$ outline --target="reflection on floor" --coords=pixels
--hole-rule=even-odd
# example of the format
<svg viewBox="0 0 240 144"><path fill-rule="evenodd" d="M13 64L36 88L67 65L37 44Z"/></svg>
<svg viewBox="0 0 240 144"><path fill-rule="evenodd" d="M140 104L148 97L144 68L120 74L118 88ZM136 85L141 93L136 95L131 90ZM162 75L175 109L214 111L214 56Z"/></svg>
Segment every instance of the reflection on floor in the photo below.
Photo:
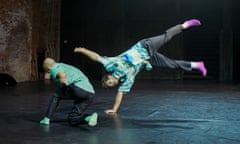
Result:
<svg viewBox="0 0 240 144"><path fill-rule="evenodd" d="M62 101L57 110L50 126L43 126L39 125L39 121L43 116L55 87L50 81L39 81L41 82L21 83L14 87L0 87L1 97L0 106L0 143L4 144L176 144L236 144L240 144L240 116L239 112L240 106L240 85L220 84L212 82L198 81L180 81L168 82L164 81L150 82L145 81L143 82L137 81L131 92L124 97L123 102L117 115L106 115L103 111L111 107L113 103L116 90L106 90L101 88L97 82L95 86L97 94L94 103L89 109L90 112L97 112L99 116L98 126L94 127L90 127L86 125L76 126L78 127L69 126L66 119L69 111L72 105L72 101Z"/></svg>

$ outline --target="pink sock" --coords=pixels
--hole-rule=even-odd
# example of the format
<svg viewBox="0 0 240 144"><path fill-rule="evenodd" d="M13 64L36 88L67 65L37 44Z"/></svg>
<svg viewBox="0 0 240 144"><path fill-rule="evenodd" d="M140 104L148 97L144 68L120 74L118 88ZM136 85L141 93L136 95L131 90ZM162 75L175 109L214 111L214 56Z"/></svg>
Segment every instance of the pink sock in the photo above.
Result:
<svg viewBox="0 0 240 144"><path fill-rule="evenodd" d="M201 22L199 20L195 19L190 19L192 20L188 20L183 23L183 28L185 29L190 27L197 26L201 25Z"/></svg>
<svg viewBox="0 0 240 144"><path fill-rule="evenodd" d="M205 77L207 74L207 70L204 65L204 62L200 61L202 62L197 62L196 65L196 70L197 68L200 72L201 70L202 75Z"/></svg>

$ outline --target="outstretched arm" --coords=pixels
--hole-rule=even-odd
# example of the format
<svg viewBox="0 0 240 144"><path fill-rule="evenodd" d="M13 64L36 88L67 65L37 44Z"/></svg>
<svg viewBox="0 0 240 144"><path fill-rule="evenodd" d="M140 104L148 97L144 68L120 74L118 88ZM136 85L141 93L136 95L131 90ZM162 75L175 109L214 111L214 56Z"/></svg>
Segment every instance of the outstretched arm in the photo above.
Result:
<svg viewBox="0 0 240 144"><path fill-rule="evenodd" d="M96 61L97 61L97 59L101 57L98 53L95 52L82 47L78 47L74 49L75 54L76 53L80 53L90 58L91 60Z"/></svg>
<svg viewBox="0 0 240 144"><path fill-rule="evenodd" d="M121 92L117 92L115 100L115 102L112 109L105 110L105 113L108 114L117 113L117 112L119 108L123 97L123 93Z"/></svg>

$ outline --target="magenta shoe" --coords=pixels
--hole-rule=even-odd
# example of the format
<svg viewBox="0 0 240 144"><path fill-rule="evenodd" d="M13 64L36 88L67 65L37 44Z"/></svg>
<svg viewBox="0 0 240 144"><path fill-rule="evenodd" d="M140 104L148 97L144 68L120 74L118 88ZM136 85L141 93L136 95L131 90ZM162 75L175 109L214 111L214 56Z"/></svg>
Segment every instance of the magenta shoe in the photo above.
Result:
<svg viewBox="0 0 240 144"><path fill-rule="evenodd" d="M202 75L205 77L207 74L207 70L204 65L204 62L198 62L197 64L197 68L200 72L201 70Z"/></svg>
<svg viewBox="0 0 240 144"><path fill-rule="evenodd" d="M184 22L184 26L187 28L195 26L197 26L201 25L201 22L199 20L195 19L190 19L192 20L188 20Z"/></svg>

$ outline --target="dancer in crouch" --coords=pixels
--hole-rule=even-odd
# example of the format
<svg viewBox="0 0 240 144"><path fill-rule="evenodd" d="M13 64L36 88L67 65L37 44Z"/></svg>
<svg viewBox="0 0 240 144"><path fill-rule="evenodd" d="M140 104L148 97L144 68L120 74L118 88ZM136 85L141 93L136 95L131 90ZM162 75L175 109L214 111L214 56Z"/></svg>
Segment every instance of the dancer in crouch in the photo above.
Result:
<svg viewBox="0 0 240 144"><path fill-rule="evenodd" d="M92 85L84 74L84 73L75 67L67 64L61 63L56 63L54 59L50 58L46 58L43 63L43 67L46 72L49 72L52 79L56 84L59 89L55 92L52 98L45 116L40 122L40 124L49 125L53 114L58 105L60 100L74 100L74 105L71 112L68 116L68 121L70 125L77 125L86 123L90 126L94 126L97 124L97 120L98 116L96 112L90 115L85 113L86 110L93 100L95 92Z"/></svg>
<svg viewBox="0 0 240 144"><path fill-rule="evenodd" d="M139 41L129 49L117 56L113 57L100 56L98 53L82 47L75 48L74 52L83 54L90 58L91 60L96 61L102 64L109 73L103 76L102 81L102 85L107 88L110 87L119 86L118 91L116 95L115 102L112 108L104 111L108 114L117 112L119 108L124 94L128 93L133 85L135 80L136 75L143 69L150 70L154 67L161 67L175 69L180 69L186 71L191 71L194 69L200 71L204 77L207 75L207 71L204 65L204 62L200 61L194 62L196 61L173 60L165 56L158 52L159 48L160 48L165 44L174 36L180 33L184 30L192 27L201 25L200 21L196 19L192 19L186 21L182 24L175 25L167 30L162 34L157 36L144 39Z"/></svg>

